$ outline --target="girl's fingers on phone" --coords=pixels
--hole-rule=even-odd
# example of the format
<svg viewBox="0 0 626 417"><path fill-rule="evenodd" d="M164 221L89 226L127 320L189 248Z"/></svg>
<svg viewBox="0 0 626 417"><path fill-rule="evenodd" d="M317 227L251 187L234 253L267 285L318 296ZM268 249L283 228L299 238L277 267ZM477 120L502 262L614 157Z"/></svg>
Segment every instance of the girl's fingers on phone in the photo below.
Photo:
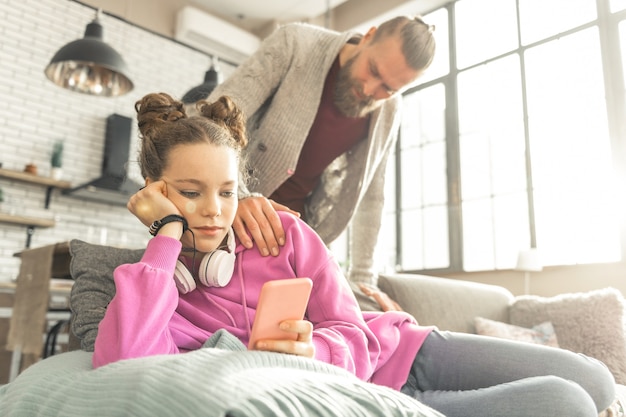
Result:
<svg viewBox="0 0 626 417"><path fill-rule="evenodd" d="M298 337L297 340L303 342L307 342L312 340L312 335L313 327L312 323L306 320L286 320L280 323L280 328L285 331L298 333Z"/></svg>
<svg viewBox="0 0 626 417"><path fill-rule="evenodd" d="M269 351L313 358L315 354L315 350L314 345L310 342L287 340L265 340L257 342L256 346L257 350Z"/></svg>

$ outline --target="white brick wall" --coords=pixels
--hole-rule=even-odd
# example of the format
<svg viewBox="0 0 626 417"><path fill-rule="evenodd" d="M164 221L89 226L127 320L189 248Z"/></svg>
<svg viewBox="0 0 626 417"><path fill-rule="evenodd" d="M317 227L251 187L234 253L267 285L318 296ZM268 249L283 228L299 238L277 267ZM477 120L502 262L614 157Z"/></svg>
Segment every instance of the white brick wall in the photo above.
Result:
<svg viewBox="0 0 626 417"><path fill-rule="evenodd" d="M210 67L211 57L179 43L126 23L122 20L103 14L101 20L104 30L104 40L118 51L125 59L135 86L133 91L119 98L94 97L65 90L51 83L44 75L44 68L57 50L67 43L83 37L85 26L96 16L93 9L69 0L3 0L0 4L0 158L3 168L21 170L29 163L36 163L41 175L48 175L52 144L59 139L65 140L63 168L64 178L76 186L100 175L106 117L115 112L135 119L134 103L146 93L163 91L180 98L189 89L203 81L204 73ZM83 201L62 195L58 189L53 192L49 209L44 209L45 187L0 179L0 186L4 192L5 202L0 204L0 211L56 219L56 227L36 229L30 247L36 247L77 238L90 242L129 247L143 247L149 236L145 228L124 207ZM0 223L0 282L16 278L20 260L12 255L23 249L26 242L26 227ZM137 141L132 142L130 154L130 176L138 182L142 182L135 160ZM220 66L226 75L233 70L223 62ZM137 131L134 125L132 138L137 138Z"/></svg>

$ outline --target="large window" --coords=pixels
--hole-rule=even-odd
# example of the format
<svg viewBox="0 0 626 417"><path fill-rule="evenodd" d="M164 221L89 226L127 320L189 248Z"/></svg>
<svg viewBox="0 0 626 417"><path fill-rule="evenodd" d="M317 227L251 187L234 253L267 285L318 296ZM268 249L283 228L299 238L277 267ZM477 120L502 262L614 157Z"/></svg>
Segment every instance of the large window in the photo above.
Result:
<svg viewBox="0 0 626 417"><path fill-rule="evenodd" d="M556 265L620 261L623 252L625 184L618 185L626 162L624 153L624 95L626 55L626 0L459 0L424 16L426 22L435 24L438 50L435 61L418 86L406 92L403 120L395 156L388 170L384 229L377 257L382 269L392 268L404 271L472 271L514 268L519 250L539 247L545 265Z"/></svg>

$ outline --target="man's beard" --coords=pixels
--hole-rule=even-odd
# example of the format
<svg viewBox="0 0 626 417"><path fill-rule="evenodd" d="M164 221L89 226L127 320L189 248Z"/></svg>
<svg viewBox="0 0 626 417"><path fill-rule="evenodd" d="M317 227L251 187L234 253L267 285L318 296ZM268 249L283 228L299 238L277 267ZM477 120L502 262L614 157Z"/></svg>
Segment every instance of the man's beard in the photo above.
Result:
<svg viewBox="0 0 626 417"><path fill-rule="evenodd" d="M370 97L366 97L360 100L355 93L356 90L364 97L362 89L358 82L351 77L351 69L355 60L358 55L348 60L339 70L334 91L334 103L342 114L348 117L363 117L377 108L381 105L382 100L376 100Z"/></svg>

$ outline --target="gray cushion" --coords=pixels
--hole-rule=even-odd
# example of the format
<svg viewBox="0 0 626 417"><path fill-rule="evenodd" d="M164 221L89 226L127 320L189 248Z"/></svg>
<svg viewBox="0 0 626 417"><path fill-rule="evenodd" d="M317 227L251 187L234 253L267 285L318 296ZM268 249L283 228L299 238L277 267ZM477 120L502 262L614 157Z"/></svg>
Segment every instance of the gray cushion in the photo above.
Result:
<svg viewBox="0 0 626 417"><path fill-rule="evenodd" d="M87 243L80 240L71 240L70 245L70 273L75 282L72 288L70 299L70 305L72 312L72 333L81 340L81 349L92 352L94 348L94 344L98 329L98 325L104 316L107 306L115 294L115 287L113 279L113 272L116 267L122 264L139 262L145 249L124 249Z"/></svg>
<svg viewBox="0 0 626 417"><path fill-rule="evenodd" d="M617 383L626 384L626 339L624 333L624 323L625 301L620 291L614 288L606 288L582 293L573 293L563 294L552 297L528 296L519 296L511 306L510 315L511 323L518 326L529 327L548 321L552 322L561 348L585 354L602 361L613 374Z"/></svg>

